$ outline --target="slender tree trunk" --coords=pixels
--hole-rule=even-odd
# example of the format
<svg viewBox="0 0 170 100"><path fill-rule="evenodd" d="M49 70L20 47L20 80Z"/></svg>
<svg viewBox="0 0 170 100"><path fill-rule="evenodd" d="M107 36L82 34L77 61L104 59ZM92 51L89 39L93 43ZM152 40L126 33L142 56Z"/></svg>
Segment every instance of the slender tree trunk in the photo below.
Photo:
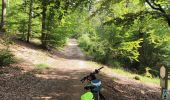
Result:
<svg viewBox="0 0 170 100"><path fill-rule="evenodd" d="M24 6L24 10L26 13L27 9L27 0L23 0L23 3L22 3Z"/></svg>
<svg viewBox="0 0 170 100"><path fill-rule="evenodd" d="M167 15L166 19L167 17L167 21L170 28L170 15Z"/></svg>
<svg viewBox="0 0 170 100"><path fill-rule="evenodd" d="M31 25L32 25L32 21L33 7L33 0L30 0L30 4L29 13L29 18L28 29L27 38L27 42L29 42L32 28Z"/></svg>
<svg viewBox="0 0 170 100"><path fill-rule="evenodd" d="M47 47L46 36L46 17L47 5L47 1L45 0L42 1L42 7L43 5L42 10L42 30L41 39L42 45L45 49Z"/></svg>
<svg viewBox="0 0 170 100"><path fill-rule="evenodd" d="M126 8L130 7L129 6L129 0L126 0Z"/></svg>
<svg viewBox="0 0 170 100"><path fill-rule="evenodd" d="M6 31L5 27L6 15L6 0L2 0L2 11L1 20L1 24L0 28L2 32L5 32Z"/></svg>

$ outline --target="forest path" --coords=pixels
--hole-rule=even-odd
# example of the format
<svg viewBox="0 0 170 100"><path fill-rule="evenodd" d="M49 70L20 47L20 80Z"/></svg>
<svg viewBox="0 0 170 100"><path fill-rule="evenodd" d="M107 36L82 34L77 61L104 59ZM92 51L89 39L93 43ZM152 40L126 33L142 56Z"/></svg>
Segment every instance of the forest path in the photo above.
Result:
<svg viewBox="0 0 170 100"><path fill-rule="evenodd" d="M12 66L15 67L9 69L5 68L3 69L5 73L1 76L0 81L0 96L1 100L59 100L80 100L80 96L84 93L83 85L80 81L81 78L89 73L95 69L98 65L91 62L85 60L85 56L78 47L75 39L70 39L67 45L60 51L53 51L47 52L36 46L32 44L25 43L20 41L15 41L16 45L11 46L12 53L13 52L18 60L18 64ZM151 87L141 84L126 80L127 81L120 80L116 81L112 81L112 78L107 76L113 76L119 78L119 75L114 74L110 75L112 73L108 71L107 75L99 75L103 83L104 90L103 93L109 100L160 100L159 95L160 93L158 88ZM19 66L18 68L14 66Z"/></svg>

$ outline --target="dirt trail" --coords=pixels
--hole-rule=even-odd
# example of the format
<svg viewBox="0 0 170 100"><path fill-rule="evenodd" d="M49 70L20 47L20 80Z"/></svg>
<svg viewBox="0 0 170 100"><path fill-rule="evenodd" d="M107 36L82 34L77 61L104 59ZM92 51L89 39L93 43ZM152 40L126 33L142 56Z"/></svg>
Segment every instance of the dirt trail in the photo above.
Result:
<svg viewBox="0 0 170 100"><path fill-rule="evenodd" d="M18 59L19 63L15 65L9 70L7 67L2 70L0 70L6 74L0 75L0 96L1 100L80 100L80 95L84 92L83 88L83 84L80 82L80 78L87 74L95 69L92 64L85 60L85 56L77 46L77 40L71 39L62 51L54 51L51 53L45 51L38 47L31 44L23 43L25 42L16 41L16 45L12 46L11 49L12 51ZM155 88L136 83L129 82L125 82L121 81L113 82L109 76L101 75L98 77L102 79L104 85L104 89L103 94L107 96L108 100L160 100L159 95L160 95L159 88ZM49 67L41 70L36 67L40 65L44 65ZM20 66L19 67L14 66Z"/></svg>

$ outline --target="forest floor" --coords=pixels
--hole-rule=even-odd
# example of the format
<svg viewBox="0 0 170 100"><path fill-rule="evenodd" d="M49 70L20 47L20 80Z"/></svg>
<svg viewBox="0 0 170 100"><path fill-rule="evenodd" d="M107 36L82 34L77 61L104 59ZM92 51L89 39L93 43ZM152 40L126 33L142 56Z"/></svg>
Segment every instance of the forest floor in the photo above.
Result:
<svg viewBox="0 0 170 100"><path fill-rule="evenodd" d="M83 85L80 81L81 78L94 70L99 65L95 64L92 64L92 62L87 60L85 56L81 51L77 44L76 40L70 39L68 43L62 50L58 51L55 50L51 51L46 51L42 49L36 45L30 43L30 44L17 40L15 40L15 44L10 47L11 50L17 59L17 63L12 65L9 67L5 67L0 70L0 100L80 100L80 96L84 93ZM106 65L104 69L99 76L102 81L104 90L103 91L103 95L107 97L110 100L160 100L160 87L155 85L149 84L144 84L134 80L129 79L125 76L118 75L109 70L109 69Z"/></svg>

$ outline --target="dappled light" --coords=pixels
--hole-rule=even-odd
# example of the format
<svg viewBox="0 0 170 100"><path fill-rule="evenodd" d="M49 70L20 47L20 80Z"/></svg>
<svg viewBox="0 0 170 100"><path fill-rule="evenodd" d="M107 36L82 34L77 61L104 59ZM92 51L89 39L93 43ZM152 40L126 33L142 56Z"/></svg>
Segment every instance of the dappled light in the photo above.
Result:
<svg viewBox="0 0 170 100"><path fill-rule="evenodd" d="M0 3L1 7L0 16L1 16L0 29L0 100L93 100L166 100L170 99L169 92L170 78L170 0L13 0L3 0Z"/></svg>
<svg viewBox="0 0 170 100"><path fill-rule="evenodd" d="M61 57L55 58L56 55L51 56L51 53L49 53L40 49L31 48L27 49L27 44L25 45L16 44L15 46L11 46L11 49L15 49L14 53L20 60L18 63L13 65L13 66L6 68L2 71L3 74L1 75L0 82L1 86L0 87L2 91L0 93L2 99L9 99L11 98L16 99L20 98L21 99L31 99L40 100L38 99L48 100L52 99L59 100L79 100L81 95L85 92L84 91L83 86L86 84L82 84L80 81L81 78L92 71L96 67L92 68L91 66L99 66L86 61L85 60L83 56L83 60L69 59ZM103 84L103 94L109 98L111 98L115 99L120 98L120 100L133 99L137 99L139 94L141 99L142 100L142 98L155 98L153 99L160 98L157 96L151 96L154 95L152 94L157 95L158 91L158 89L154 89L154 87L152 87L137 83L133 81L128 80L128 78L119 76L109 71L109 67L103 70L104 75L99 75L98 77L102 80ZM68 44L65 49L67 49L73 51L78 55L81 53L76 50L78 47L74 45L74 48L70 49L66 48L71 45ZM42 63L38 65L40 67L36 67L38 64L32 61L29 61L29 59L38 61ZM15 53L21 53L28 56L18 56ZM48 58L42 62L40 61L42 61L41 57L38 56L42 56ZM111 77L117 77L117 80L112 81ZM47 60L50 60L54 61L50 63L48 61L48 67L46 64ZM71 44L75 42L75 41L70 40ZM25 50L27 51L21 52L21 50ZM25 62L26 58L29 62ZM69 55L74 56L72 53ZM9 71L5 70L5 69L9 69ZM15 67L15 66L19 66L20 67ZM35 57L33 58L30 57ZM147 89L150 88L149 90ZM136 94L134 95L131 94Z"/></svg>

